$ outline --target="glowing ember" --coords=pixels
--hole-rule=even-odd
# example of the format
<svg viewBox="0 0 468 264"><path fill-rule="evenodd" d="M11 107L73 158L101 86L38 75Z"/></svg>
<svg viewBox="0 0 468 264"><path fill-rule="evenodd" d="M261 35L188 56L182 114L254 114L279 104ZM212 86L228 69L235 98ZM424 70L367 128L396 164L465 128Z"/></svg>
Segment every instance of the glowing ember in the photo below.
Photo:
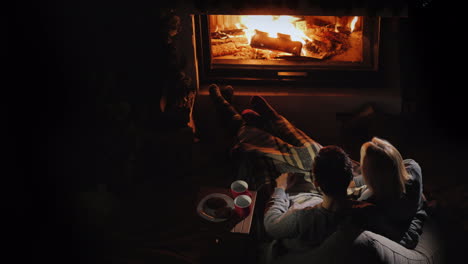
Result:
<svg viewBox="0 0 468 264"><path fill-rule="evenodd" d="M311 16L263 15L209 15L210 29L211 52L212 56L217 58L247 60L253 59L272 60L301 59L349 61L362 61L362 32L353 32L360 31L360 17L354 16L337 17L329 16Z"/></svg>

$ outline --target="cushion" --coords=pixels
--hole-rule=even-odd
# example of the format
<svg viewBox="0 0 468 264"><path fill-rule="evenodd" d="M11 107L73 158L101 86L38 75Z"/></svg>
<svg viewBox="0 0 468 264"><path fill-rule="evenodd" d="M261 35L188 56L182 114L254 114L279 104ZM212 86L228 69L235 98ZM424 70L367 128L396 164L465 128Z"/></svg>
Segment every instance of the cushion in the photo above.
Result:
<svg viewBox="0 0 468 264"><path fill-rule="evenodd" d="M425 223L421 237L417 246L414 250L408 249L393 241L378 234L368 231L362 231L349 227L338 231L333 234L318 247L307 251L299 252L292 252L282 256L276 257L272 254L273 242L265 253L270 256L265 259L265 262L278 264L285 263L376 263L394 264L405 263L411 264L416 263L424 264L423 263L433 264L444 263L444 255L443 244L439 233L432 219L428 218Z"/></svg>
<svg viewBox="0 0 468 264"><path fill-rule="evenodd" d="M433 220L429 218L424 225L423 231L418 244L414 250L408 249L395 242L390 240L387 238L369 231L362 232L353 243L353 246L359 251L367 251L364 255L369 259L362 259L362 261L372 261L372 263L406 263L410 264L415 263L428 263L435 264L444 262L443 243L440 235Z"/></svg>

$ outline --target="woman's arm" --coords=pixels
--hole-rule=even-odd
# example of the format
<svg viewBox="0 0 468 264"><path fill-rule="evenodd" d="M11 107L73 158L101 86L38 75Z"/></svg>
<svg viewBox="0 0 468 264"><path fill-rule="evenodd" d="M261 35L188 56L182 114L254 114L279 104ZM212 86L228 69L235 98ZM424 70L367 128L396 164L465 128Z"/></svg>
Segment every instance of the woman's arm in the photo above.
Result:
<svg viewBox="0 0 468 264"><path fill-rule="evenodd" d="M362 171L361 166L359 162L352 159L351 160L352 164L352 168L353 176L354 176L349 185L348 188L357 188L361 187L366 184L365 183L362 175Z"/></svg>
<svg viewBox="0 0 468 264"><path fill-rule="evenodd" d="M362 175L360 175L353 177L353 178L350 185L351 188L352 187L360 187L364 185L365 185L365 183ZM351 185L355 185L353 186L351 186Z"/></svg>
<svg viewBox="0 0 468 264"><path fill-rule="evenodd" d="M422 233L423 226L425 221L427 218L427 213L422 209L417 212L415 216L412 220L407 231L405 233L399 243L405 247L410 249L414 249L417 245L419 241L419 238Z"/></svg>
<svg viewBox="0 0 468 264"><path fill-rule="evenodd" d="M425 198L423 194L422 170L419 164L415 160L409 159L404 160L405 167L408 172L411 176L412 184L407 188L411 191L415 193L409 195L414 204L412 208L416 208L416 213L411 221L408 229L399 243L407 248L415 248L419 240L419 238L422 233L424 223L427 218L427 214L424 208Z"/></svg>
<svg viewBox="0 0 468 264"><path fill-rule="evenodd" d="M405 200L405 204L401 206L400 210L403 215L407 214L407 218L413 217L418 211L422 209L424 204L423 191L423 187L422 172L421 168L417 162L411 159L405 159L404 164L407 171L410 175L410 178L405 185L406 189Z"/></svg>

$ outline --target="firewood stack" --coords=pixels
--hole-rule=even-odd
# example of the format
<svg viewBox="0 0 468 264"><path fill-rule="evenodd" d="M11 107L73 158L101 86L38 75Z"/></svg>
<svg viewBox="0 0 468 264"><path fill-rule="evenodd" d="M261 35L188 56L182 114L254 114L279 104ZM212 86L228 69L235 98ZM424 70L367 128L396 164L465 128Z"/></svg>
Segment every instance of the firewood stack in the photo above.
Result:
<svg viewBox="0 0 468 264"><path fill-rule="evenodd" d="M335 29L328 27L317 27L308 30L306 34L311 37L314 41L308 41L305 46L305 52L306 56L315 58L320 59L324 59L336 55L340 54L344 52L350 48L349 34L344 33L340 32L336 32Z"/></svg>
<svg viewBox="0 0 468 264"><path fill-rule="evenodd" d="M227 55L231 55L241 51L244 46L248 45L248 41L244 34L243 30L229 30L225 31L212 32L211 36L211 42L212 56L215 57L223 56Z"/></svg>

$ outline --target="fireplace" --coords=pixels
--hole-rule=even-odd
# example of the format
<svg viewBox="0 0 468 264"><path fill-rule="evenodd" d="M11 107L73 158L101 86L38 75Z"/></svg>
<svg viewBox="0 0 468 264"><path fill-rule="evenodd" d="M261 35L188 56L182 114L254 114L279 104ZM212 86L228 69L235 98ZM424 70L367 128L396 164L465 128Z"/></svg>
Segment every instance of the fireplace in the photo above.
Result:
<svg viewBox="0 0 468 264"><path fill-rule="evenodd" d="M211 60L214 67L221 67L225 65L292 65L311 66L317 68L343 66L341 67L366 68L373 67L372 54L373 47L370 42L375 39L370 34L379 29L368 24L377 24L369 18L360 16L279 16L257 15L208 15L209 44ZM379 43L371 43L375 46Z"/></svg>
<svg viewBox="0 0 468 264"><path fill-rule="evenodd" d="M337 3L330 8L319 6L316 1L262 1L236 0L237 5L227 4L223 1L200 1L193 8L185 7L187 18L181 22L186 33L179 38L180 50L187 54L190 75L197 83L197 94L193 114L200 137L210 140L220 136L213 126L216 122L209 93L209 85L215 83L221 86L231 84L236 92L231 104L239 110L248 109L252 95L263 96L307 134L313 136L322 144L334 144L339 141L339 129L344 121L364 105L370 103L383 112L397 115L404 109L401 82L402 70L400 49L405 47L404 31L407 26L407 8L397 5L377 6L367 5L365 0L362 5L354 1L322 1L328 3ZM256 26L266 21L271 22L288 22L285 30L274 24L273 29L282 29L274 31ZM297 37L296 30L301 30L306 36L305 40L301 33ZM254 39L258 44L251 45L253 37L264 39ZM300 51L294 49L295 45L302 47ZM346 3L354 3L349 10ZM268 46L261 47L262 40Z"/></svg>
<svg viewBox="0 0 468 264"><path fill-rule="evenodd" d="M200 14L195 16L195 22L198 64L200 81L205 82L211 82L272 83L285 82L298 84L317 85L354 85L360 82L358 86L374 85L382 76L382 70L379 65L382 55L380 44L381 38L381 18L377 16L338 16L292 15Z"/></svg>

